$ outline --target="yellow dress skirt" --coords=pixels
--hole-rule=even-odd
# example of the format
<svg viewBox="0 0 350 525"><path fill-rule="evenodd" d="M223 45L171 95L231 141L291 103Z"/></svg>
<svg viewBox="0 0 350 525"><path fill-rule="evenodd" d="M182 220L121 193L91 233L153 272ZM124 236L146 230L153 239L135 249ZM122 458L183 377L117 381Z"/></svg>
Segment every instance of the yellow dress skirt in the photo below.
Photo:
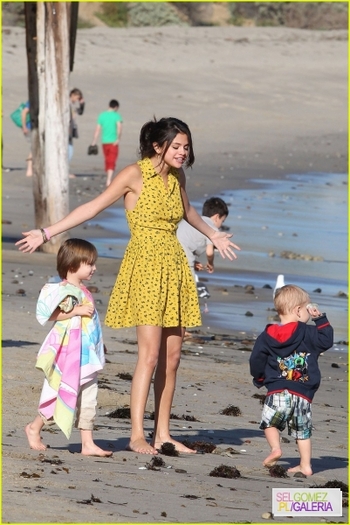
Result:
<svg viewBox="0 0 350 525"><path fill-rule="evenodd" d="M168 178L168 187L166 188L162 179L155 171L149 158L138 161L142 173L143 183L142 192L133 211L125 211L131 234L115 285L111 293L105 321L106 326L117 328L148 325L166 327L193 327L202 325L196 287L186 256L176 236L177 225L184 215L177 170L171 169Z"/></svg>

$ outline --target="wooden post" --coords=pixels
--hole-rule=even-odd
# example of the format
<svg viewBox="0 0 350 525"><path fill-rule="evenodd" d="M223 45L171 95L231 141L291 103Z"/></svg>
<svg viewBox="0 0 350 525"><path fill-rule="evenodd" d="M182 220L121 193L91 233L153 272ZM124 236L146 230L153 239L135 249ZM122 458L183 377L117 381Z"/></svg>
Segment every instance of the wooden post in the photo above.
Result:
<svg viewBox="0 0 350 525"><path fill-rule="evenodd" d="M44 220L43 216L44 212L42 200L42 182L44 171L44 153L39 142L38 122L39 110L39 97L37 67L37 25L36 21L37 17L37 2L26 2L25 7L26 35L26 43L28 67L28 89L30 106L31 134L31 147L33 158L33 190L35 217L35 223L36 227L40 227L44 224Z"/></svg>
<svg viewBox="0 0 350 525"><path fill-rule="evenodd" d="M78 21L78 16L79 2L71 2L70 17L70 72L73 72L74 62L75 46Z"/></svg>
<svg viewBox="0 0 350 525"><path fill-rule="evenodd" d="M44 227L54 223L63 218L69 210L68 147L69 110L69 72L73 62L73 56L70 49L71 36L71 2L25 2L28 64L28 81L32 131L33 175L33 187L36 228ZM42 250L48 253L57 253L62 240L66 239L67 233L53 238L50 242L42 246Z"/></svg>

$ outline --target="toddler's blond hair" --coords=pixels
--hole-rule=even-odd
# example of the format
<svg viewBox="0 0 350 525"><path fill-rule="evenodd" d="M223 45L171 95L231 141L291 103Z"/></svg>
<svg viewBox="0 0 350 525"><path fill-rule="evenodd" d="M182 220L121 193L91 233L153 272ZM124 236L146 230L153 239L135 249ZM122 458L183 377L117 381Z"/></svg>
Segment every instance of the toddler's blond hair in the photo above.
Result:
<svg viewBox="0 0 350 525"><path fill-rule="evenodd" d="M307 292L303 289L295 285L289 284L277 289L275 294L274 301L275 308L278 314L282 315L286 315L292 313L293 309L297 306L299 306L310 302L310 298Z"/></svg>

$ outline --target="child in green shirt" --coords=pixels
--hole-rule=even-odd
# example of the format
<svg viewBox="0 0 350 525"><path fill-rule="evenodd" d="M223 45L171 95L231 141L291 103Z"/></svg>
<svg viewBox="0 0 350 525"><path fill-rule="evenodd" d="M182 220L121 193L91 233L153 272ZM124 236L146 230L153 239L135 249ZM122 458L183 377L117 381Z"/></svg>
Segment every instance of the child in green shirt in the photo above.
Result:
<svg viewBox="0 0 350 525"><path fill-rule="evenodd" d="M118 111L119 107L119 102L113 98L109 104L109 108L98 116L97 124L93 138L92 145L95 145L101 131L101 139L104 157L105 159L105 169L107 177L106 182L106 188L110 185L116 166L119 150L119 142L121 137L122 127L122 117Z"/></svg>

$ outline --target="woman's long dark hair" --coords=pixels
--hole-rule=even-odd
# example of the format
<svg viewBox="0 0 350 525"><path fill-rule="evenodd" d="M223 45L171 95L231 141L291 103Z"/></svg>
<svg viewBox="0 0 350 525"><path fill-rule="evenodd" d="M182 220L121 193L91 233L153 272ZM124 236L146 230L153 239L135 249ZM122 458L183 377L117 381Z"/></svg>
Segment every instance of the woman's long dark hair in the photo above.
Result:
<svg viewBox="0 0 350 525"><path fill-rule="evenodd" d="M166 153L171 144L178 133L184 133L187 137L189 145L189 153L185 163L186 168L192 166L195 160L192 139L190 130L187 124L176 118L172 117L167 117L157 121L155 117L154 120L150 121L143 125L140 132L140 154L142 159L152 157L157 154L152 144L156 143L161 148L165 145L164 151L162 152L161 161L163 160Z"/></svg>

